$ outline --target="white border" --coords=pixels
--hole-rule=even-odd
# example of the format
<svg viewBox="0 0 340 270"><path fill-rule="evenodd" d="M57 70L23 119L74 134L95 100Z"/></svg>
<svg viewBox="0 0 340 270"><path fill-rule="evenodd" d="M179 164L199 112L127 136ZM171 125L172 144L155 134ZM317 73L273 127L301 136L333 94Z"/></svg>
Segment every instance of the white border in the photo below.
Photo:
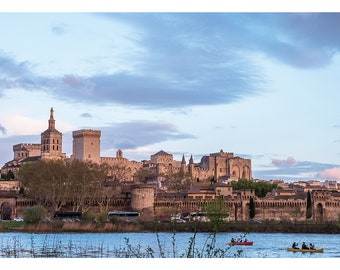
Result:
<svg viewBox="0 0 340 270"><path fill-rule="evenodd" d="M25 0L9 0L5 1L1 1L0 12L335 12L340 10L337 1L331 0L294 0L296 1L288 0L284 1L276 0L124 0L122 1L114 0Z"/></svg>

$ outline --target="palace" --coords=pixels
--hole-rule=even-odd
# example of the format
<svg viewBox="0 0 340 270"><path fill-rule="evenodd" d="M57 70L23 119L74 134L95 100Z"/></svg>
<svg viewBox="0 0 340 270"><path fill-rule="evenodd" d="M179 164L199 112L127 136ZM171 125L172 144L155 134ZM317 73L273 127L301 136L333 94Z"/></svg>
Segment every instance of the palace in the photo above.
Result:
<svg viewBox="0 0 340 270"><path fill-rule="evenodd" d="M178 173L189 174L190 178L199 180L213 178L217 181L223 181L243 179L252 180L251 160L235 156L233 153L228 153L221 151L217 153L213 153L208 156L203 156L199 163L194 163L192 154L187 165L184 154L181 161L174 160L173 155L162 150L152 155L150 159L139 162L129 160L123 157L123 152L120 148L116 153L116 157L101 157L100 140L101 134L100 130L83 129L81 130L73 131L73 150L70 159L86 160L98 163L105 163L109 165L122 167L126 168L124 175L120 175L121 181L132 181L135 173L141 169L148 169L152 175L156 176L154 180L160 185L160 181L164 179L163 175ZM1 170L1 174L6 174L10 171L17 177L20 166L25 163L37 160L56 159L67 159L66 154L62 152L62 133L57 130L55 126L54 111L51 107L48 123L48 127L45 131L41 133L41 144L21 143L13 146L14 155L13 160L5 163Z"/></svg>

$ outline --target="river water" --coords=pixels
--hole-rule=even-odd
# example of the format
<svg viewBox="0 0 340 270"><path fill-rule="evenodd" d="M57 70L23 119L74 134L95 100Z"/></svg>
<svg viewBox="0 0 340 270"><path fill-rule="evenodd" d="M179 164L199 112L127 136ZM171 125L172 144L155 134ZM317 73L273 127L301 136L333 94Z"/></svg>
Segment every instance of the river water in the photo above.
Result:
<svg viewBox="0 0 340 270"><path fill-rule="evenodd" d="M71 233L46 234L42 233L37 234L29 233L11 232L13 233L0 233L0 258L140 258L186 258L188 254L194 255L191 257L207 257L208 252L214 250L224 250L224 258L272 258L340 258L340 234L298 234L276 233L250 233L246 234L234 232L232 233L218 233L216 236L216 242L211 242L211 235L207 233L199 233L195 235L191 233ZM311 242L315 244L316 248L324 248L324 253L312 253L288 252L286 247L290 247L294 241L298 242L300 247L303 241L309 244ZM235 246L229 247L227 244L232 237L237 238L244 237L255 243L251 246ZM192 246L193 253L188 252ZM242 249L241 253L237 252Z"/></svg>

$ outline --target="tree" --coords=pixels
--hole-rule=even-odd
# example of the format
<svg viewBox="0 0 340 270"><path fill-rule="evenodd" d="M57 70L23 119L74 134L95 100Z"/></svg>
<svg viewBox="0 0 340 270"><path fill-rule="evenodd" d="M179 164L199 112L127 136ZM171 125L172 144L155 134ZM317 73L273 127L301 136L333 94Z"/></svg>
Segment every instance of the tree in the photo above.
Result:
<svg viewBox="0 0 340 270"><path fill-rule="evenodd" d="M252 219L255 217L255 203L253 197L251 197L249 203L249 218Z"/></svg>
<svg viewBox="0 0 340 270"><path fill-rule="evenodd" d="M141 183L146 183L148 179L151 179L156 176L156 174L151 172L151 171L145 168L142 168L135 172L133 176L134 182Z"/></svg>
<svg viewBox="0 0 340 270"><path fill-rule="evenodd" d="M19 172L19 176L25 189L25 193L28 197L46 207L51 207L53 211L58 211L64 205L70 203L73 207L73 211L77 211L81 208L86 210L97 197L101 190L107 172L97 164L89 161L72 160L70 162L62 160L52 160L40 161L24 164Z"/></svg>
<svg viewBox="0 0 340 270"><path fill-rule="evenodd" d="M69 164L68 186L70 184L70 199L73 205L73 211L78 211L80 210L87 211L91 205L92 202L96 201L97 197L99 197L102 189L102 184L105 178L105 171L96 163L89 161L72 160Z"/></svg>
<svg viewBox="0 0 340 270"><path fill-rule="evenodd" d="M264 182L255 182L251 180L241 179L237 181L231 181L231 183L233 190L247 190L245 189L251 190L255 190L255 195L260 198L265 197L267 193L273 190L274 189L282 189L276 184L272 184Z"/></svg>
<svg viewBox="0 0 340 270"><path fill-rule="evenodd" d="M35 206L23 208L23 217L25 222L28 223L37 223L43 219L45 217L46 213L46 209L41 205L37 205Z"/></svg>
<svg viewBox="0 0 340 270"><path fill-rule="evenodd" d="M312 217L312 200L310 191L308 191L307 194L307 201L306 214L306 218L309 219Z"/></svg>
<svg viewBox="0 0 340 270"><path fill-rule="evenodd" d="M291 212L294 218L294 222L297 223L298 219L302 217L305 213L306 212L302 211L300 206L295 206L295 207Z"/></svg>
<svg viewBox="0 0 340 270"><path fill-rule="evenodd" d="M15 176L11 170L9 170L5 177L5 180L11 180L15 179Z"/></svg>
<svg viewBox="0 0 340 270"><path fill-rule="evenodd" d="M53 212L54 211L60 210L61 206L65 204L70 197L70 192L68 182L68 174L66 162L62 160L52 160L44 161L40 160L35 162L23 164L19 172L19 177L24 187L26 196L46 207L51 207Z"/></svg>
<svg viewBox="0 0 340 270"><path fill-rule="evenodd" d="M219 225L221 225L229 215L229 210L224 200L223 201L223 197L218 194L214 200L210 201L209 200L204 208L204 212L211 222L213 226L213 232L217 232L218 230Z"/></svg>

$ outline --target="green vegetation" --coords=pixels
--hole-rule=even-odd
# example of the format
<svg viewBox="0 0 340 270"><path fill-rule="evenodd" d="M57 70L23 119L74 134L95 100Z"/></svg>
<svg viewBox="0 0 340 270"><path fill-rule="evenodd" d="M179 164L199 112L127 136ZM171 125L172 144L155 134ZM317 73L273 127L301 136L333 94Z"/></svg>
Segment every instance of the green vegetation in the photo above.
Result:
<svg viewBox="0 0 340 270"><path fill-rule="evenodd" d="M37 223L41 221L45 216L47 211L46 210L42 205L37 205L35 206L27 207L23 209L23 216L25 223L29 223L27 224L33 223Z"/></svg>
<svg viewBox="0 0 340 270"><path fill-rule="evenodd" d="M226 223L226 219L229 215L229 210L222 196L218 195L215 199L211 201L205 206L203 210L205 214L209 219L212 226L212 231L213 233L217 233L219 229L221 224Z"/></svg>
<svg viewBox="0 0 340 270"><path fill-rule="evenodd" d="M312 203L311 194L309 190L307 193L307 199L306 214L306 218L309 219L312 217Z"/></svg>
<svg viewBox="0 0 340 270"><path fill-rule="evenodd" d="M258 198L262 198L266 196L267 193L273 190L277 189L281 189L281 187L276 184L272 184L264 182L255 182L251 180L241 179L237 181L231 181L231 183L233 190L255 190L255 193Z"/></svg>
<svg viewBox="0 0 340 270"><path fill-rule="evenodd" d="M12 171L10 169L7 174L1 174L1 180L9 181L10 180L14 180L15 178L15 177Z"/></svg>
<svg viewBox="0 0 340 270"><path fill-rule="evenodd" d="M254 199L255 198L251 197L249 203L249 218L252 219L255 217L255 204Z"/></svg>

